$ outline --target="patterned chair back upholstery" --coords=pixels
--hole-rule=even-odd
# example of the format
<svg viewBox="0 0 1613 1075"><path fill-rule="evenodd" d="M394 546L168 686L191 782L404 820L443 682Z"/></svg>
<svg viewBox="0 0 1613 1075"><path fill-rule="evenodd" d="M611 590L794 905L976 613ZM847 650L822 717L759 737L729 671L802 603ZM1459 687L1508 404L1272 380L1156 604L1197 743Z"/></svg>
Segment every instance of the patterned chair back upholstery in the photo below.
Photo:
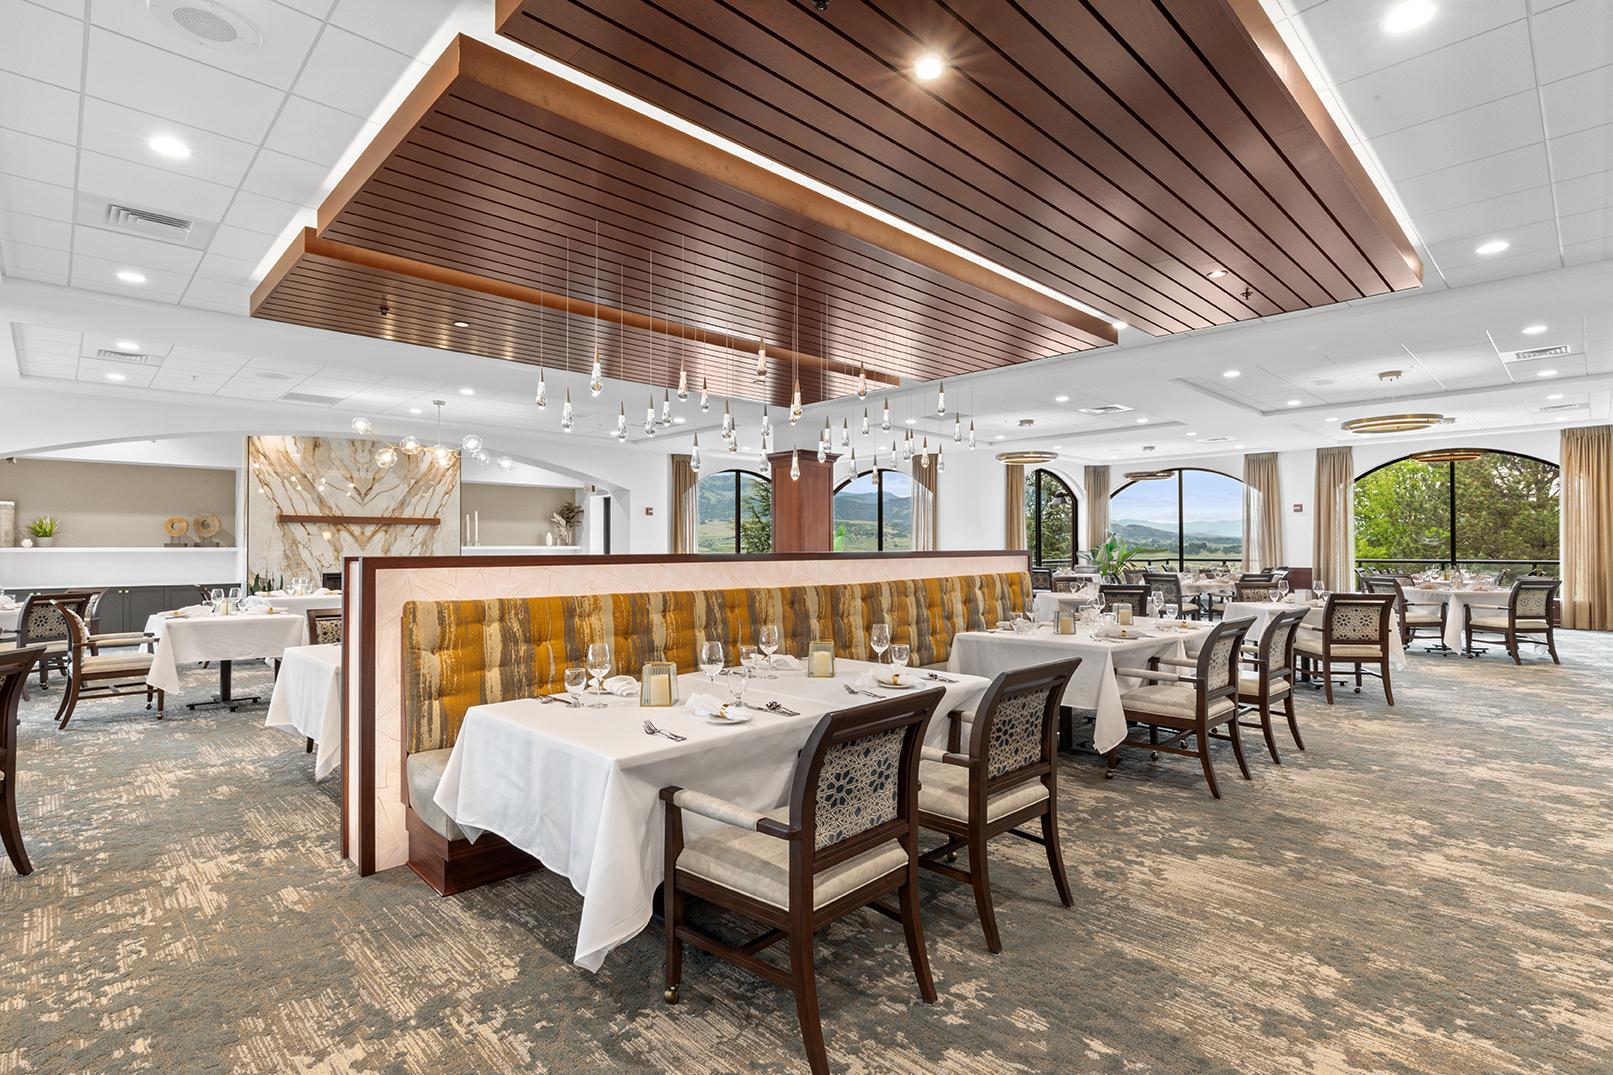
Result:
<svg viewBox="0 0 1613 1075"><path fill-rule="evenodd" d="M85 618L93 593L73 591L53 594L41 593L30 595L19 614L18 635L18 648L40 643L66 640L69 636L62 610L67 609L77 613L81 620Z"/></svg>
<svg viewBox="0 0 1613 1075"><path fill-rule="evenodd" d="M819 869L895 837L902 828L911 833L915 824L919 752L925 727L945 693L939 687L914 695L824 715L801 753L790 798L790 823L812 833L813 858L825 857Z"/></svg>
<svg viewBox="0 0 1613 1075"><path fill-rule="evenodd" d="M340 644L343 639L343 612L339 609L308 609L305 614L308 622L309 645Z"/></svg>
<svg viewBox="0 0 1613 1075"><path fill-rule="evenodd" d="M635 675L648 660L671 660L681 672L697 671L700 645L709 639L723 642L729 663L737 663L738 645L754 642L760 626L777 625L781 652L804 657L808 642L818 639L865 640L873 623L889 623L892 641L909 643L914 667L944 663L957 632L986 628L1030 606L1029 574L1007 572L826 585L456 601L406 602L402 619L402 696L407 751L414 752L452 747L465 713L472 706L559 690L567 665L581 664L591 642L610 644L614 671Z"/></svg>
<svg viewBox="0 0 1613 1075"><path fill-rule="evenodd" d="M1382 594L1344 594L1336 593L1329 596L1323 614L1323 630L1324 646L1328 643L1347 645L1380 645L1386 643L1389 619L1394 609L1394 596Z"/></svg>
<svg viewBox="0 0 1613 1075"><path fill-rule="evenodd" d="M991 794L1034 778L1026 769L1054 761L1054 736L1062 695L1081 661L1080 657L1016 669L999 674L980 699L972 725L970 755L983 761L983 775L991 786Z"/></svg>
<svg viewBox="0 0 1613 1075"><path fill-rule="evenodd" d="M1234 583L1234 600L1240 602L1263 603L1276 601L1280 599L1281 593L1276 587L1266 582L1247 583L1240 581Z"/></svg>
<svg viewBox="0 0 1613 1075"><path fill-rule="evenodd" d="M1101 606L1108 608L1118 604L1130 604L1135 616L1146 616L1149 587L1145 585L1106 585L1099 585L1099 598Z"/></svg>
<svg viewBox="0 0 1613 1075"><path fill-rule="evenodd" d="M1259 572L1244 572L1240 573L1236 581L1237 583L1269 584L1274 581L1271 573L1266 571Z"/></svg>
<svg viewBox="0 0 1613 1075"><path fill-rule="evenodd" d="M1179 610L1184 606L1180 576L1173 572L1149 572L1144 575L1144 583L1151 590L1160 594L1162 604L1175 604Z"/></svg>
<svg viewBox="0 0 1613 1075"><path fill-rule="evenodd" d="M1274 615L1267 624L1258 644L1258 655L1262 662L1261 669L1268 677L1282 675L1291 668L1293 651L1299 629L1308 611L1305 607Z"/></svg>
<svg viewBox="0 0 1613 1075"><path fill-rule="evenodd" d="M1532 619L1546 619L1549 623L1553 600L1561 584L1560 580L1539 578L1521 578L1512 585L1509 602L1515 620Z"/></svg>
<svg viewBox="0 0 1613 1075"><path fill-rule="evenodd" d="M1053 590L1053 572L1051 568L1032 568L1030 573L1031 577L1031 584L1034 590L1049 591Z"/></svg>
<svg viewBox="0 0 1613 1075"><path fill-rule="evenodd" d="M1256 620L1249 618L1224 620L1216 626L1205 640L1198 655L1197 675L1204 685L1206 711L1218 698L1235 695L1238 688L1238 667L1242 642Z"/></svg>

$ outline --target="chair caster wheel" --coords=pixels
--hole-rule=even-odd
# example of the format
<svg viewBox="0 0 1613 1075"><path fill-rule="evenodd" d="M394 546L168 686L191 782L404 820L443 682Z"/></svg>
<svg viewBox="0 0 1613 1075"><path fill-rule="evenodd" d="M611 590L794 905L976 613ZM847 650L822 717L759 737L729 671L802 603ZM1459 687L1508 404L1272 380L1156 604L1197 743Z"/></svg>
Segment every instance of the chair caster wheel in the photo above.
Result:
<svg viewBox="0 0 1613 1075"><path fill-rule="evenodd" d="M668 1003L677 1003L679 998L679 991L676 985L665 990L663 994L664 1000Z"/></svg>
<svg viewBox="0 0 1613 1075"><path fill-rule="evenodd" d="M1104 774L1104 779L1108 780L1113 778L1113 770L1106 770Z"/></svg>
<svg viewBox="0 0 1613 1075"><path fill-rule="evenodd" d="M1151 752L1150 757L1151 760L1156 761L1159 759L1159 754L1156 752Z"/></svg>
<svg viewBox="0 0 1613 1075"><path fill-rule="evenodd" d="M954 862L957 860L957 856L956 852L949 852L945 857L946 862Z"/></svg>

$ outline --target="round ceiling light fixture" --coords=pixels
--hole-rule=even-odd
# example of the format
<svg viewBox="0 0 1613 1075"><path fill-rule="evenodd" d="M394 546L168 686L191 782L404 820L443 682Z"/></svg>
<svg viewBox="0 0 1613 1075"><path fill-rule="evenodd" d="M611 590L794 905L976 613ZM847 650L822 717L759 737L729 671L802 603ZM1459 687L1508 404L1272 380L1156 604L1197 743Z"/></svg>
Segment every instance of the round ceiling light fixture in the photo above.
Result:
<svg viewBox="0 0 1613 1075"><path fill-rule="evenodd" d="M1406 0L1391 8L1381 21L1380 25L1383 31L1390 34L1402 34L1421 27L1431 21L1436 12L1436 5L1430 0Z"/></svg>
<svg viewBox="0 0 1613 1075"><path fill-rule="evenodd" d="M188 159L193 153L187 144L176 136L165 134L157 134L147 140L148 148L158 155L172 159Z"/></svg>
<svg viewBox="0 0 1613 1075"><path fill-rule="evenodd" d="M931 81L941 76L945 69L945 61L938 55L931 52L918 58L914 67L915 77L922 81Z"/></svg>
<svg viewBox="0 0 1613 1075"><path fill-rule="evenodd" d="M1487 450L1474 448L1452 448L1435 450L1416 454L1412 457L1420 462L1431 464L1444 463L1452 463L1477 459L1487 454Z"/></svg>
<svg viewBox="0 0 1613 1075"><path fill-rule="evenodd" d="M1349 432L1367 435L1421 431L1443 423L1446 419L1442 414L1424 412L1371 416L1353 419L1343 422L1340 427Z"/></svg>
<svg viewBox="0 0 1613 1075"><path fill-rule="evenodd" d="M214 0L145 0L148 11L165 29L192 44L215 50L237 53L250 53L258 50L263 44L262 34L251 20L228 5Z"/></svg>
<svg viewBox="0 0 1613 1075"><path fill-rule="evenodd" d="M1056 452L1044 450L1012 450L998 453L995 458L1000 462L1011 465L1037 465L1054 461L1059 457Z"/></svg>

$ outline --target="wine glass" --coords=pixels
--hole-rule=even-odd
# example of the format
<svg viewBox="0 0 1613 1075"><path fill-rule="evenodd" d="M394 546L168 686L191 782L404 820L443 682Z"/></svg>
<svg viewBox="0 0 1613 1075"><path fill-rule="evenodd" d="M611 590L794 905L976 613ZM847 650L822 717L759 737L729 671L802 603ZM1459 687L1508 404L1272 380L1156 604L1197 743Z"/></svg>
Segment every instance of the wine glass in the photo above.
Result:
<svg viewBox="0 0 1613 1075"><path fill-rule="evenodd" d="M749 644L742 644L738 647L739 661L740 665L749 670L751 675L758 675L762 656L757 646Z"/></svg>
<svg viewBox="0 0 1613 1075"><path fill-rule="evenodd" d="M750 682L752 670L748 667L740 666L731 671L725 678L725 684L733 700L732 708L739 709L744 707L744 697Z"/></svg>
<svg viewBox="0 0 1613 1075"><path fill-rule="evenodd" d="M889 651L893 668L893 680L900 675L901 671L908 666L910 655L910 647L906 644L892 644Z"/></svg>
<svg viewBox="0 0 1613 1075"><path fill-rule="evenodd" d="M568 666L564 671L564 686L566 695L573 706L580 706L583 694L586 687L588 675L588 669L580 666Z"/></svg>
<svg viewBox="0 0 1613 1075"><path fill-rule="evenodd" d="M1174 603L1165 603L1162 609L1162 615L1164 619L1173 621L1177 620L1179 611L1178 605Z"/></svg>
<svg viewBox="0 0 1613 1075"><path fill-rule="evenodd" d="M883 655L890 645L890 633L888 623L881 622L871 625L870 645L876 656L876 663L881 663Z"/></svg>
<svg viewBox="0 0 1613 1075"><path fill-rule="evenodd" d="M719 672L723 669L725 661L723 645L720 641L711 640L703 643L700 652L700 667L714 687Z"/></svg>
<svg viewBox="0 0 1613 1075"><path fill-rule="evenodd" d="M587 670L595 678L596 693L604 694L603 681L611 667L611 655L609 643L596 642L589 644L586 655Z"/></svg>
<svg viewBox="0 0 1613 1075"><path fill-rule="evenodd" d="M763 625L758 632L758 646L766 658L766 664L771 668L772 658L779 647L780 638L778 625ZM777 678L770 675L769 678Z"/></svg>
<svg viewBox="0 0 1613 1075"><path fill-rule="evenodd" d="M225 596L225 591L221 588L214 588L209 592L206 603L210 613L216 612L219 603L223 601Z"/></svg>

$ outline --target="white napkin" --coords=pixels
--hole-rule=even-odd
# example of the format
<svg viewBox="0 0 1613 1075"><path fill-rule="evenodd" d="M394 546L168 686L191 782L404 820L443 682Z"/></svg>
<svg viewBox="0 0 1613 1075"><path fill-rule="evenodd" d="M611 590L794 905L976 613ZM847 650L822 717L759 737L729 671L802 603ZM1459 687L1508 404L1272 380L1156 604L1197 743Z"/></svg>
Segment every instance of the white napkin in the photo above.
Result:
<svg viewBox="0 0 1613 1075"><path fill-rule="evenodd" d="M689 713L697 717L706 718L718 715L722 712L725 703L714 696L702 693L695 693L690 696L686 703L686 708Z"/></svg>
<svg viewBox="0 0 1613 1075"><path fill-rule="evenodd" d="M1135 623L1129 627L1123 628L1118 625L1102 625L1095 631L1095 637L1100 638L1133 639L1147 636Z"/></svg>
<svg viewBox="0 0 1613 1075"><path fill-rule="evenodd" d="M634 677L626 675L617 675L605 679L602 685L607 692L615 696L622 697L637 695L640 689L639 680Z"/></svg>
<svg viewBox="0 0 1613 1075"><path fill-rule="evenodd" d="M16 607L17 602L9 595L0 594L0 608L9 610Z"/></svg>
<svg viewBox="0 0 1613 1075"><path fill-rule="evenodd" d="M794 671L800 670L803 666L799 659L789 654L774 654L770 660L770 667L775 670Z"/></svg>
<svg viewBox="0 0 1613 1075"><path fill-rule="evenodd" d="M863 689L875 689L882 686L887 687L891 686L892 669L880 669L877 673L873 671L864 672L855 682L856 686ZM899 683L903 685L917 684L917 679L911 669L903 669L900 673Z"/></svg>

